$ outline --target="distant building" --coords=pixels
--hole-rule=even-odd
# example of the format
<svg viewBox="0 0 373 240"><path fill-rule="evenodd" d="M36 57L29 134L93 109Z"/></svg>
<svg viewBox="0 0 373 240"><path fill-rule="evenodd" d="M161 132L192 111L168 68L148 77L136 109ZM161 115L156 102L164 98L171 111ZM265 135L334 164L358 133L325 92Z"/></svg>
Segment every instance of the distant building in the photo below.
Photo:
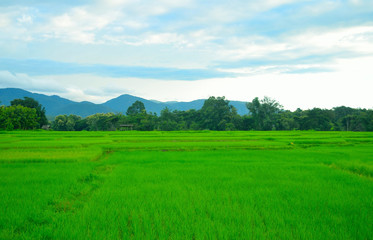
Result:
<svg viewBox="0 0 373 240"><path fill-rule="evenodd" d="M134 125L132 124L121 124L119 128L120 131L127 131L131 130L132 132Z"/></svg>
<svg viewBox="0 0 373 240"><path fill-rule="evenodd" d="M42 128L44 130L50 130L50 125L42 125L41 129Z"/></svg>

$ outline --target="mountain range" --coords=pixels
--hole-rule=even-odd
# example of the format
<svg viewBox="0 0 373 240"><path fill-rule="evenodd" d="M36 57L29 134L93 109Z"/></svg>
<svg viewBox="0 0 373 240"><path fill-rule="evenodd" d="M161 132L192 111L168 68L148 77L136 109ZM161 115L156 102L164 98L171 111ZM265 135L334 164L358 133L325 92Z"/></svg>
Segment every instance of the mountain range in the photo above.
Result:
<svg viewBox="0 0 373 240"><path fill-rule="evenodd" d="M161 110L167 107L171 110L178 110L183 111L191 109L199 110L203 106L205 99L201 99L188 102L162 102L153 100L149 100L127 94L125 94L101 104L95 104L87 101L77 102L57 96L58 95L48 96L43 94L33 93L22 89L14 88L4 88L0 90L0 105L10 105L10 101L14 99L22 99L25 97L30 97L36 100L45 107L47 116L52 117L64 114L73 114L85 117L97 113L106 113L110 112L121 113L125 113L129 107L136 101L140 101L144 103L147 112L151 112L160 114ZM230 104L234 106L237 110L238 114L243 115L248 113L245 102L237 101L230 101Z"/></svg>

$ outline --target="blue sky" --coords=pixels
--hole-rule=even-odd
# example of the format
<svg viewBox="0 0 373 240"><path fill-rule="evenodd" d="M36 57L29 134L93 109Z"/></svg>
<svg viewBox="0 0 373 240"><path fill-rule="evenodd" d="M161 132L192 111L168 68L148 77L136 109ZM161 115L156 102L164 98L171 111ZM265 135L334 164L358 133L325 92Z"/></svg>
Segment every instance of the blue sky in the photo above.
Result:
<svg viewBox="0 0 373 240"><path fill-rule="evenodd" d="M77 101L86 100L99 103L122 94L130 94L163 101L187 101L214 96L224 96L232 100L250 101L255 97L269 96L278 100L287 109L320 107L327 108L343 105L355 107L373 108L373 68L373 1L365 0L328 1L274 0L251 1L247 0L214 1L178 0L93 0L56 1L46 0L1 0L0 5L0 88L15 87L46 94L55 94Z"/></svg>

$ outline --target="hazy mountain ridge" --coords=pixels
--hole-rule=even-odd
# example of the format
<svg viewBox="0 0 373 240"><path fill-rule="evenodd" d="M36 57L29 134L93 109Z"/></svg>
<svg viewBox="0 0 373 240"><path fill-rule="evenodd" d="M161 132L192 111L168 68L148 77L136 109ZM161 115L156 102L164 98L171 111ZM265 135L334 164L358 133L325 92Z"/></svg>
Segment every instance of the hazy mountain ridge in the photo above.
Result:
<svg viewBox="0 0 373 240"><path fill-rule="evenodd" d="M97 113L118 112L125 113L128 107L132 105L136 101L140 101L144 103L147 112L153 112L159 115L162 109L167 107L171 110L178 110L183 111L191 109L200 109L203 105L204 99L195 100L190 102L162 102L155 100L149 100L139 97L133 96L128 94L124 94L101 104L95 104L87 101L77 102L57 96L58 95L48 96L43 94L33 93L22 89L14 88L4 88L0 90L0 97L1 105L10 105L10 101L17 98L30 97L35 99L45 107L47 116L55 116L63 114L73 114L85 117ZM247 114L248 111L244 102L236 101L230 101L230 104L236 107L239 114L242 115Z"/></svg>

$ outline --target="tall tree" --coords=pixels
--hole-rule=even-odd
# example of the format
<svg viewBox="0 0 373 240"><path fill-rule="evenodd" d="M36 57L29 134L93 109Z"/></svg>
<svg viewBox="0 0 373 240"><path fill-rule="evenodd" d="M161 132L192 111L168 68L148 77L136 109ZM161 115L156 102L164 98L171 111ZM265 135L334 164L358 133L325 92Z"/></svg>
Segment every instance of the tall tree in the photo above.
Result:
<svg viewBox="0 0 373 240"><path fill-rule="evenodd" d="M159 126L160 130L164 131L168 131L179 130L177 115L175 112L171 112L166 106L161 112L161 114L159 118Z"/></svg>
<svg viewBox="0 0 373 240"><path fill-rule="evenodd" d="M98 113L87 117L86 120L85 124L87 125L87 129L93 131L113 131L117 129L118 127L118 123L120 119L121 115L112 113Z"/></svg>
<svg viewBox="0 0 373 240"><path fill-rule="evenodd" d="M278 112L279 114L282 110L282 105L280 105L280 103L275 100L268 97L264 97L261 101L257 97L252 100L252 102L248 102L246 105L249 111L249 114L253 117L254 123L254 129L259 130L275 130L276 128L276 123L278 116Z"/></svg>
<svg viewBox="0 0 373 240"><path fill-rule="evenodd" d="M146 112L145 108L144 103L140 101L138 101L134 102L128 109L127 108L126 115L130 116L131 115L136 115L140 113Z"/></svg>
<svg viewBox="0 0 373 240"><path fill-rule="evenodd" d="M230 105L228 100L226 100L224 96L222 97L215 97L213 96L206 100L205 100L204 104L200 111L201 113L201 126L203 129L216 130L226 130L226 127L232 128L232 118L237 112L234 107Z"/></svg>
<svg viewBox="0 0 373 240"><path fill-rule="evenodd" d="M41 127L44 125L48 124L48 121L45 114L45 109L39 102L32 98L26 97L23 98L25 99L15 99L10 102L11 104L11 106L24 106L24 107L36 109L37 119L38 117L37 122L39 123L39 127Z"/></svg>
<svg viewBox="0 0 373 240"><path fill-rule="evenodd" d="M77 128L76 126L79 121L81 121L81 117L76 115L68 115L70 116L64 115L57 115L52 123L52 129L59 131L73 131L77 130Z"/></svg>
<svg viewBox="0 0 373 240"><path fill-rule="evenodd" d="M311 130L324 131L328 131L333 130L334 125L332 120L334 119L334 113L330 110L317 108L313 108L313 109L303 111L302 115L299 119L299 124L300 130Z"/></svg>
<svg viewBox="0 0 373 240"><path fill-rule="evenodd" d="M11 106L7 107L1 106L0 109L0 129L11 130L15 129L24 130L34 129L38 127L37 117L35 109L26 107L19 105L15 106Z"/></svg>

